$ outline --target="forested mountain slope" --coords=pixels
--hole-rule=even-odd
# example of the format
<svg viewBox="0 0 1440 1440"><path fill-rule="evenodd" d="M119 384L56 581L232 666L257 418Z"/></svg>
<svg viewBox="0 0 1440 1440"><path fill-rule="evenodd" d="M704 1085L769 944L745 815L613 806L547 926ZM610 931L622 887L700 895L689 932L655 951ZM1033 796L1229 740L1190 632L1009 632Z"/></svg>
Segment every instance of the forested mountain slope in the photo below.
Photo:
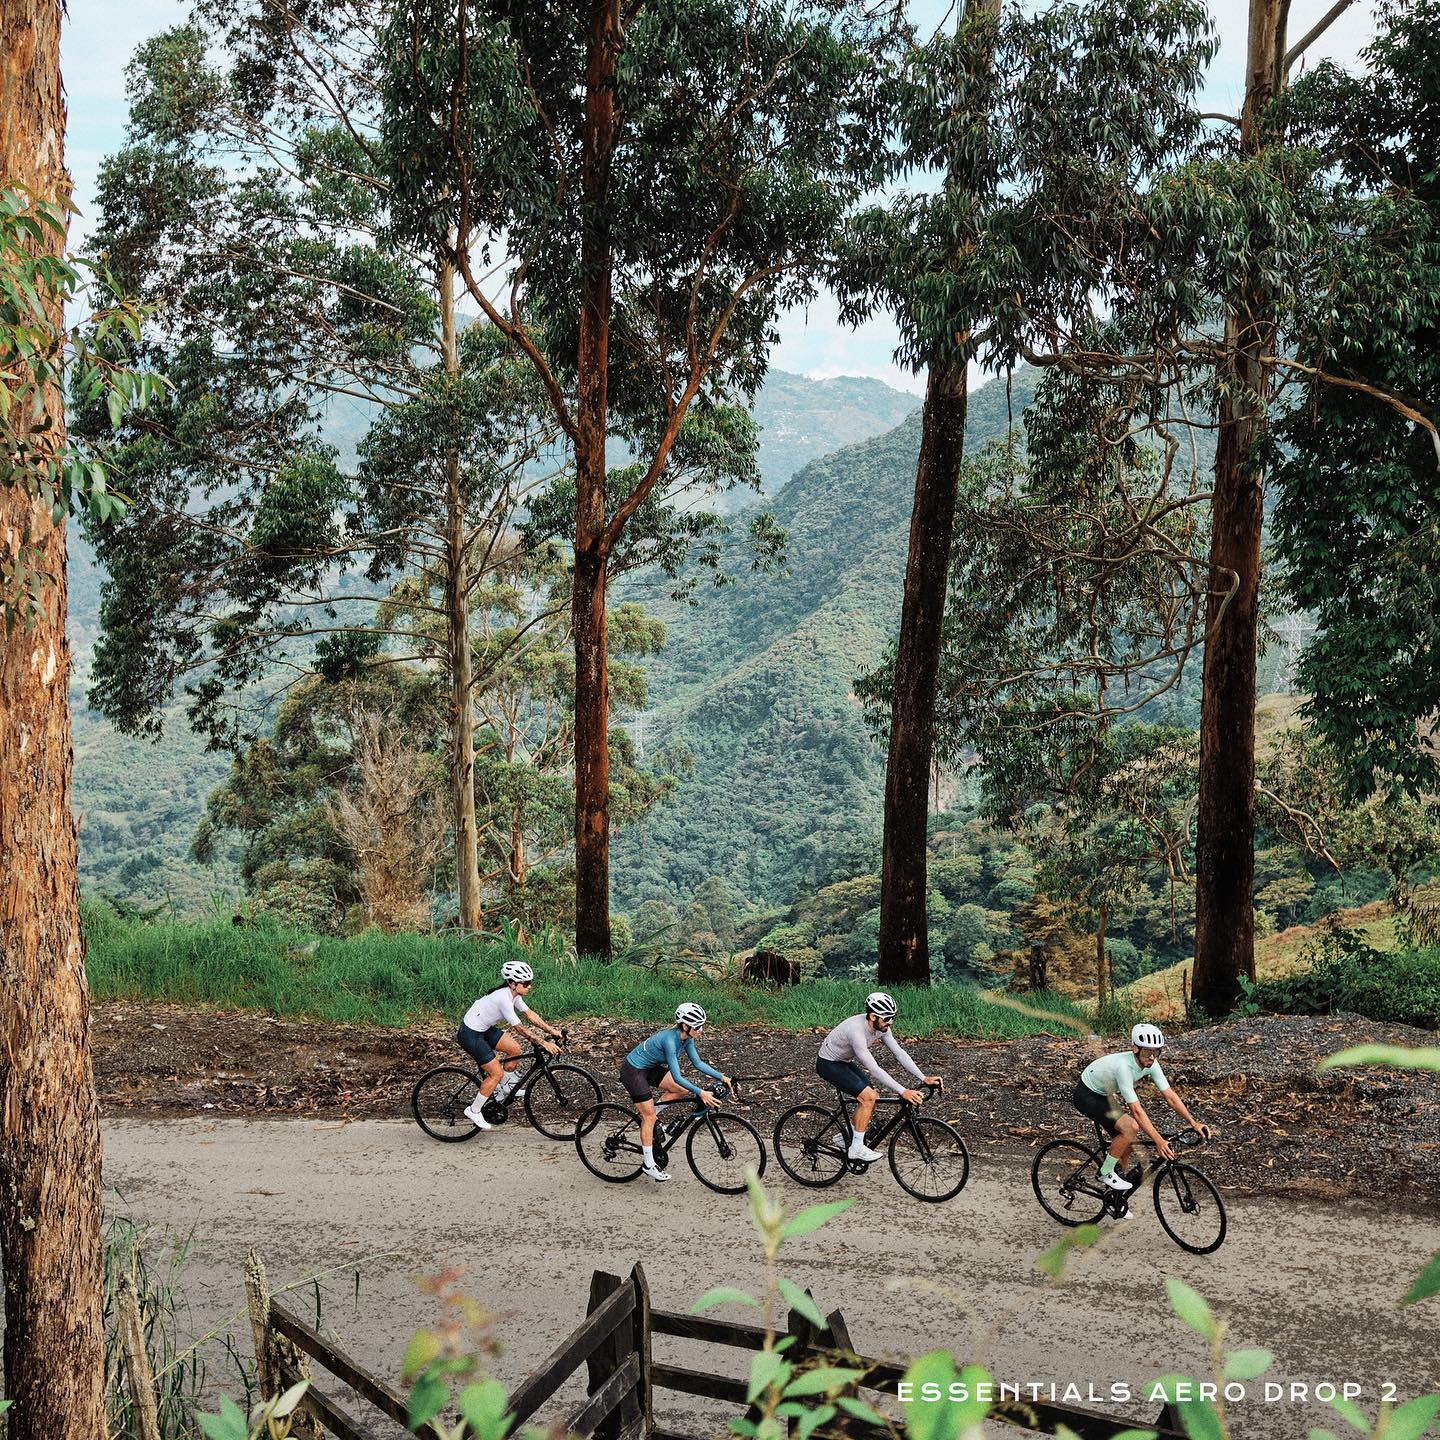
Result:
<svg viewBox="0 0 1440 1440"><path fill-rule="evenodd" d="M651 667L651 706L640 733L647 749L683 745L695 767L640 831L621 835L614 852L617 909L629 909L650 898L681 902L704 877L716 874L753 901L787 901L798 884L821 884L861 836L879 826L883 793L883 753L869 736L851 687L857 674L877 664L896 629L920 436L918 410L896 429L811 463L777 494L770 507L789 533L788 567L782 575L752 573L739 525L730 538L724 567L734 583L700 592L693 606L668 602L661 584L650 578L631 588L669 625L669 642ZM966 440L972 448L1003 436L1034 393L1034 373L1020 372L1011 383L992 381L973 395Z"/></svg>

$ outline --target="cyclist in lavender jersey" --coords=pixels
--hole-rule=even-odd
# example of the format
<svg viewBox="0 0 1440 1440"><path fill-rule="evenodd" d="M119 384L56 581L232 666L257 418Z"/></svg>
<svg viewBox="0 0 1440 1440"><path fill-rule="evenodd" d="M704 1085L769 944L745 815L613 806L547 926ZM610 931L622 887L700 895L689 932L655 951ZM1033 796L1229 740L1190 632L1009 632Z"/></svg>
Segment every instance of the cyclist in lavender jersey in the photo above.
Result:
<svg viewBox="0 0 1440 1440"><path fill-rule="evenodd" d="M883 1157L865 1145L864 1137L880 1094L870 1078L912 1104L921 1104L924 1097L919 1091L902 1085L875 1061L871 1048L883 1041L887 1049L912 1078L926 1085L943 1086L941 1076L924 1074L890 1032L899 1005L885 992L873 992L867 999L865 1012L847 1018L825 1035L816 1062L816 1071L824 1080L857 1099L849 1157L873 1163Z"/></svg>

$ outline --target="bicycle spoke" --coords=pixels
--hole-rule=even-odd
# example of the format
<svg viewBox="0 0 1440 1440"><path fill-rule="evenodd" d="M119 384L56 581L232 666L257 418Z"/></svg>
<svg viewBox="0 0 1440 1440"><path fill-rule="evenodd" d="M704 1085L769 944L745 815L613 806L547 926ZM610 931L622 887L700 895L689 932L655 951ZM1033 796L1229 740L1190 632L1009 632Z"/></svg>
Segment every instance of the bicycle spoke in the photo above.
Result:
<svg viewBox="0 0 1440 1440"><path fill-rule="evenodd" d="M898 1183L915 1198L933 1203L951 1199L963 1189L969 1175L969 1157L962 1138L954 1128L934 1118L913 1116L902 1120L890 1144L889 1157L890 1168Z"/></svg>

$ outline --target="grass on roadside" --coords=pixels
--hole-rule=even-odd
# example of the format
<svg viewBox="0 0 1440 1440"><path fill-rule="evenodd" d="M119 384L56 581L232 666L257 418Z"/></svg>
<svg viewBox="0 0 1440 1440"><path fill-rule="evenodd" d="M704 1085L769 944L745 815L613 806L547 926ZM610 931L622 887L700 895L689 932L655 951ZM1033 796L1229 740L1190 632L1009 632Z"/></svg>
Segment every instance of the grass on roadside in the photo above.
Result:
<svg viewBox="0 0 1440 1440"><path fill-rule="evenodd" d="M499 942L471 943L439 936L366 934L348 939L315 938L269 920L238 928L225 921L190 924L148 924L116 917L87 906L88 970L93 997L158 1001L253 1010L284 1017L398 1026L419 1019L456 1019L475 997L498 984L501 963L518 955L537 969L536 1005L552 1022L585 1015L663 1025L681 999L698 999L718 1025L757 1024L797 1030L826 1026L862 1008L870 983L819 979L779 992L628 964L568 959ZM990 1001L971 986L941 985L900 990L904 1034L1003 1039L1034 1033L1055 1033L1064 1027ZM1092 1023L1076 1005L1055 995L1026 996L1030 1008L1064 1014ZM1102 1017L1110 1030L1129 1022L1118 1013Z"/></svg>

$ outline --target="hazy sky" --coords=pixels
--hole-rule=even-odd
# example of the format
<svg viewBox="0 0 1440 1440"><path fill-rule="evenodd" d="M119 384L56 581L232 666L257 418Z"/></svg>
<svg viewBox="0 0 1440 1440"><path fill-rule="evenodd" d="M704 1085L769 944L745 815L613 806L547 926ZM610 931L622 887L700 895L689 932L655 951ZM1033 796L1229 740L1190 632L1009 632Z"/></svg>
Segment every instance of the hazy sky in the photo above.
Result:
<svg viewBox="0 0 1440 1440"><path fill-rule="evenodd" d="M68 159L75 182L75 198L84 216L92 206L99 162L121 142L126 116L123 69L136 46L147 37L183 19L189 8L178 0L70 0L62 47L62 62L69 103ZM792 311L781 320L781 340L771 359L776 367L809 375L863 374L880 377L904 389L923 390L922 379L897 369L891 360L896 339L892 325L880 318L852 331L837 325L833 305L823 299L806 312ZM1246 0L1209 0L1223 40L1207 86L1207 107L1237 114L1243 83ZM1308 53L1307 60L1329 58L1350 65L1374 32L1374 0L1358 0ZM1331 0L1293 0L1290 16L1291 41L1303 35L1330 6ZM942 13L938 0L925 0L916 11Z"/></svg>

